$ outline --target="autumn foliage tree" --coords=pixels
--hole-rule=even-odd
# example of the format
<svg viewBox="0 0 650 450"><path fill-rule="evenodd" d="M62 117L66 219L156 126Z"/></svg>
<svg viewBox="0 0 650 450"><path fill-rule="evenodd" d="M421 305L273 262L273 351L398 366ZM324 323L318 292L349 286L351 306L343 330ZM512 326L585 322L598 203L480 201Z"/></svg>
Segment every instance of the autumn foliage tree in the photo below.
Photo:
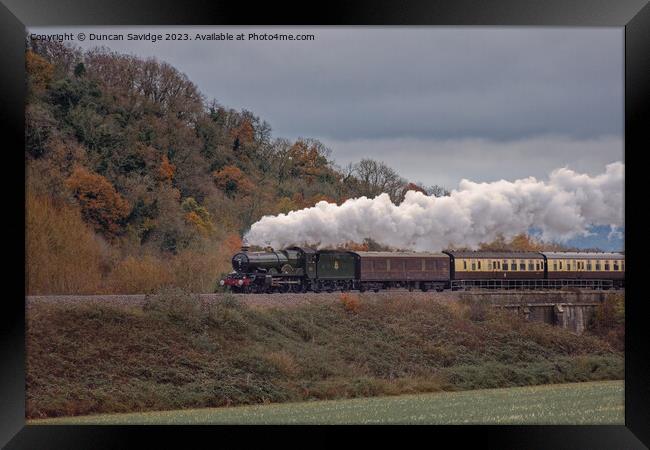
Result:
<svg viewBox="0 0 650 450"><path fill-rule="evenodd" d="M241 194L248 194L252 192L254 188L253 184L243 172L237 166L227 166L222 169L213 173L214 181L217 187L228 195Z"/></svg>
<svg viewBox="0 0 650 450"><path fill-rule="evenodd" d="M329 159L331 152L321 141L305 137L294 140L272 137L270 125L250 111L236 110L204 98L196 85L184 74L166 62L119 53L106 48L83 49L58 42L27 40L26 62L28 95L26 107L25 154L30 195L40 199L32 205L53 205L47 219L72 224L92 252L84 256L84 265L94 268L91 281L43 268L56 265L77 270L71 259L79 252L77 246L69 252L52 249L45 264L34 246L30 254L44 277L41 281L32 269L32 280L39 280L30 290L46 293L51 285L52 292L128 292L149 291L163 285L185 286L205 292L212 288L220 271L229 270L230 258L240 245L240 238L260 217L313 206L321 200L341 204L345 199L386 192L399 202L407 182L383 163L365 160L344 171ZM71 236L64 227L45 223L48 238L35 241L42 247L49 242L69 242ZM375 249L379 245L373 242L368 248Z"/></svg>
<svg viewBox="0 0 650 450"><path fill-rule="evenodd" d="M176 169L175 165L171 164L167 155L163 155L158 171L158 175L160 180L167 182L171 182L173 178Z"/></svg>
<svg viewBox="0 0 650 450"><path fill-rule="evenodd" d="M186 213L185 220L196 227L202 235L207 236L214 232L214 228L210 214L205 207L201 206L194 198L188 197L183 201L182 206L183 209Z"/></svg>
<svg viewBox="0 0 650 450"><path fill-rule="evenodd" d="M93 173L82 167L77 167L65 183L79 203L85 221L90 224L99 232L110 238L117 236L122 230L124 222L131 209L128 203L115 189L108 179L98 174Z"/></svg>
<svg viewBox="0 0 650 450"><path fill-rule="evenodd" d="M54 67L44 58L32 51L27 51L25 57L26 69L31 75L29 78L30 89L38 93L43 92L50 83L52 79L54 71Z"/></svg>

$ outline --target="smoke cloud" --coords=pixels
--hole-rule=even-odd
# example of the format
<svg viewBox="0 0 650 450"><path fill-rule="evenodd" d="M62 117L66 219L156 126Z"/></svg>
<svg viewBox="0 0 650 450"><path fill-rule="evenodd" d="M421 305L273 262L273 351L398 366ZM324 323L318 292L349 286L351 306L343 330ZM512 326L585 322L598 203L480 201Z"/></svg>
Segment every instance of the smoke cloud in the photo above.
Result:
<svg viewBox="0 0 650 450"><path fill-rule="evenodd" d="M430 197L416 191L407 192L404 201L396 206L385 193L371 199L363 197L348 200L340 205L321 201L313 207L274 216L266 216L254 224L245 237L250 244L278 248L294 245L307 245L319 248L336 246L351 242L361 243L368 237L381 244L397 248L424 251L438 251L450 247L477 247L479 243L492 241L500 234L507 238L534 228L541 231L541 240L563 241L579 235L587 235L590 225L609 225L613 232L623 225L624 203L624 163L616 162L606 166L605 172L595 176L577 173L567 168L555 169L546 182L531 177L510 182L505 180L487 183L477 183L463 179L448 197Z"/></svg>

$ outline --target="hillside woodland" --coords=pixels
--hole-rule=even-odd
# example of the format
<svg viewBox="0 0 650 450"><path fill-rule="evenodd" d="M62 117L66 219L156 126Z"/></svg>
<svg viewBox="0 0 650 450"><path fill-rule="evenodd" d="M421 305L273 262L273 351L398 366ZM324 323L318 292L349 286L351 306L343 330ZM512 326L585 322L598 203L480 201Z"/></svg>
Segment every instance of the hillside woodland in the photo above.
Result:
<svg viewBox="0 0 650 450"><path fill-rule="evenodd" d="M168 284L199 292L211 292L219 276L229 270L230 257L240 246L242 233L263 216L312 206L322 200L339 204L349 198L388 192L393 201L399 203L410 188L431 195L448 195L449 191L438 185L428 187L407 181L385 164L368 158L341 169L330 157L330 150L316 139L302 138L292 141L272 136L271 125L248 110L236 111L205 97L188 77L163 61L116 53L102 47L87 51L56 43L29 42L26 57L28 96L26 107L26 287L28 294L148 293ZM541 245L523 234L510 242L503 240L486 245L490 248L537 248ZM382 247L372 241L350 244L351 249L377 249Z"/></svg>

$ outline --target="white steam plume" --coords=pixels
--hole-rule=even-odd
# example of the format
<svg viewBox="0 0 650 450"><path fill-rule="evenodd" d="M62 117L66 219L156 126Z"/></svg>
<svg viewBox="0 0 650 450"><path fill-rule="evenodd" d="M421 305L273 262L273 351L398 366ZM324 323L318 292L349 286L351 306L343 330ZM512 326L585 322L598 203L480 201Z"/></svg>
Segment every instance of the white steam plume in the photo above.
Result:
<svg viewBox="0 0 650 450"><path fill-rule="evenodd" d="M489 183L476 183L463 179L449 197L430 197L415 191L408 191L402 204L394 205L386 193L371 199L364 197L348 200L340 206L322 201L313 207L274 216L266 216L254 224L245 237L250 244L280 248L292 245L309 245L319 247L330 247L352 242L361 243L367 237L390 247L426 251L439 251L448 247L476 247L479 243L492 241L500 234L507 238L526 231L533 227L541 230L543 240L565 240L578 235L586 235L590 225L609 225L613 231L623 225L624 193L624 163L616 162L606 166L606 172L596 176L577 173L567 168L557 169L550 174L548 181L540 181L532 177L511 182L503 180Z"/></svg>

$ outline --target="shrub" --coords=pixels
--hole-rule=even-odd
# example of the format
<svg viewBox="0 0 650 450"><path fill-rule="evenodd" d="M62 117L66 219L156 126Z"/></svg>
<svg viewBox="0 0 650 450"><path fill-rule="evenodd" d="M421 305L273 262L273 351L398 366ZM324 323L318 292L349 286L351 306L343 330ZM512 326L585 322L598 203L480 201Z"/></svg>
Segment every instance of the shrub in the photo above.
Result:
<svg viewBox="0 0 650 450"><path fill-rule="evenodd" d="M290 378L294 377L299 374L300 368L291 354L285 351L274 351L267 354L265 358L282 374L287 377Z"/></svg>
<svg viewBox="0 0 650 450"><path fill-rule="evenodd" d="M625 303L623 295L613 295L608 297L598 305L587 327L590 332L604 339L619 350L624 350L625 338Z"/></svg>
<svg viewBox="0 0 650 450"><path fill-rule="evenodd" d="M340 293L340 300L345 310L352 313L358 313L360 308L360 301L358 295L354 294L346 293Z"/></svg>
<svg viewBox="0 0 650 450"><path fill-rule="evenodd" d="M109 180L99 174L93 173L84 168L79 166L73 172L66 182L66 184L80 204L84 219L98 231L103 233L110 238L114 237L122 231L123 224L131 210L129 203L117 192Z"/></svg>

